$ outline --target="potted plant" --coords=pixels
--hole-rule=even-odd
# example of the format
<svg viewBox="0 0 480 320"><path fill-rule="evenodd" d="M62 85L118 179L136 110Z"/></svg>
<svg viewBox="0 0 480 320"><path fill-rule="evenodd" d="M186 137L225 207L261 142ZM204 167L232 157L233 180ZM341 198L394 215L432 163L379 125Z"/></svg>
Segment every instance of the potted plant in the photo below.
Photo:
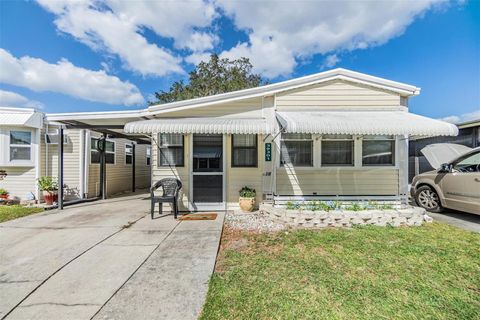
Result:
<svg viewBox="0 0 480 320"><path fill-rule="evenodd" d="M38 185L41 191L43 191L43 196L45 201L47 205L52 205L53 203L58 201L58 184L55 178L50 176L43 176L38 179Z"/></svg>
<svg viewBox="0 0 480 320"><path fill-rule="evenodd" d="M9 193L6 189L0 188L0 199L6 199L4 200L8 199L9 195Z"/></svg>
<svg viewBox="0 0 480 320"><path fill-rule="evenodd" d="M251 212L253 211L255 207L255 203L256 193L255 189L250 188L246 186L244 186L239 192L240 197L239 200L239 204L242 211L247 212Z"/></svg>

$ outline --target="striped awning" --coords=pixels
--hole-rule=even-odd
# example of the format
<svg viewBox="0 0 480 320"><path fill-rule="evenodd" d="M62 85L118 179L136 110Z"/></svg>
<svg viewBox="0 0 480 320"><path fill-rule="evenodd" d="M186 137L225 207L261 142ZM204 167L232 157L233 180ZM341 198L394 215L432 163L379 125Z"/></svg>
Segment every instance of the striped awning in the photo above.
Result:
<svg viewBox="0 0 480 320"><path fill-rule="evenodd" d="M443 121L437 120L403 111L333 111L297 112L289 111L287 112L278 112L277 117L278 121L287 133L335 134L387 135L431 136L454 136L458 135L458 128L454 125Z"/></svg>
<svg viewBox="0 0 480 320"><path fill-rule="evenodd" d="M267 134L271 133L271 129L267 124L266 119L256 118L216 118L206 117L204 118L166 118L129 122L124 127L125 133L141 133L145 134L156 133L188 133L211 134Z"/></svg>

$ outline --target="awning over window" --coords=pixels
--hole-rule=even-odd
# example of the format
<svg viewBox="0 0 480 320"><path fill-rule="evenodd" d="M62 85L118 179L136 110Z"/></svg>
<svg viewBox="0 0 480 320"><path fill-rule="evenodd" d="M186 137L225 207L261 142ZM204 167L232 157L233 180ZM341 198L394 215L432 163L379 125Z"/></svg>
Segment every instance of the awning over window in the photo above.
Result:
<svg viewBox="0 0 480 320"><path fill-rule="evenodd" d="M422 136L456 136L458 133L458 129L455 125L441 121L402 111L338 111L298 112L288 111L290 112L277 112L277 118L287 133L339 134L382 135L399 135Z"/></svg>
<svg viewBox="0 0 480 320"><path fill-rule="evenodd" d="M42 128L43 124L43 114L36 112L5 112L2 110L0 110L0 125L11 126L23 126L37 128Z"/></svg>
<svg viewBox="0 0 480 320"><path fill-rule="evenodd" d="M229 118L180 118L166 119L156 119L140 121L130 122L125 125L124 130L127 133L143 133L147 134L152 133L191 133L214 134L270 134L272 129L268 127L265 119Z"/></svg>

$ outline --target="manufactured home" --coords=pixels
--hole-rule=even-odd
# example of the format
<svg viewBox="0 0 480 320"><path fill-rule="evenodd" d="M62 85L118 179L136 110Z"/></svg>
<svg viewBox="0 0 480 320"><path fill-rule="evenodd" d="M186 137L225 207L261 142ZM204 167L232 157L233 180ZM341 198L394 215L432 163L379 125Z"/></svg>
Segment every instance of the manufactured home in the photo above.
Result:
<svg viewBox="0 0 480 320"><path fill-rule="evenodd" d="M455 135L459 132L455 125L410 113L408 106L409 100L421 92L418 87L343 69L335 69L329 71L264 86L189 100L151 106L145 109L128 111L49 114L45 115L45 122L68 136L71 130L116 134L133 141L148 140L151 147L151 183L168 176L181 179L183 185L180 209L185 210L218 210L238 208L238 192L244 185L257 190L257 203L264 201L280 205L288 201L316 199L367 200L406 202L408 191L408 137L442 136ZM94 184L83 184L89 193L96 190ZM66 152L60 152L65 158L64 175L67 180ZM117 146L119 154L123 149Z"/></svg>

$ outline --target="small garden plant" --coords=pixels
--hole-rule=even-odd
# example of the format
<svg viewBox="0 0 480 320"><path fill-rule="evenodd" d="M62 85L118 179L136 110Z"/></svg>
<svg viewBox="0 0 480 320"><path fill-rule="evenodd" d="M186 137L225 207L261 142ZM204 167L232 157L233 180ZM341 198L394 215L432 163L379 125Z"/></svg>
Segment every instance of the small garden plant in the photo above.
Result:
<svg viewBox="0 0 480 320"><path fill-rule="evenodd" d="M58 184L56 178L49 176L42 176L44 177L40 177L37 181L39 187L41 191L57 191L58 189Z"/></svg>
<svg viewBox="0 0 480 320"><path fill-rule="evenodd" d="M256 196L256 190L252 188L250 188L246 186L244 186L239 192L240 197L247 198L255 198Z"/></svg>
<svg viewBox="0 0 480 320"><path fill-rule="evenodd" d="M0 188L0 196L8 196L9 194L9 193L6 189Z"/></svg>
<svg viewBox="0 0 480 320"><path fill-rule="evenodd" d="M334 201L300 201L294 202L290 201L285 204L285 208L289 210L297 210L301 211L305 210L314 211L325 211L327 212L337 210L361 211L368 210L388 210L393 209L393 205L384 203L378 203L374 201L362 202L344 202L336 200Z"/></svg>

